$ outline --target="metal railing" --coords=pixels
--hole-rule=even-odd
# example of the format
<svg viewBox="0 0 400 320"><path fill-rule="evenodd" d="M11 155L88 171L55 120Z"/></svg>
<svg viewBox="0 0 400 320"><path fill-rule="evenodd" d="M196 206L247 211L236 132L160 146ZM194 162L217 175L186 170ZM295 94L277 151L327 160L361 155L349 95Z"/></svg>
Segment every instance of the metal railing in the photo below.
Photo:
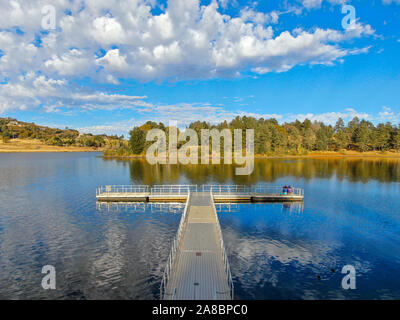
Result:
<svg viewBox="0 0 400 320"><path fill-rule="evenodd" d="M252 192L250 193L269 194L283 194L283 187L264 185L258 185L250 187ZM292 188L286 188L287 195L288 194L290 194L300 196L304 196L304 189L291 187Z"/></svg>
<svg viewBox="0 0 400 320"><path fill-rule="evenodd" d="M176 296L176 288L174 288L174 292L169 294L166 291L167 285L170 278L171 269L175 261L176 257L179 247L181 239L182 233L186 223L187 213L190 203L191 194L189 188L185 208L183 214L181 218L177 233L173 241L172 247L170 252L165 270L163 276L160 287L160 299L165 299L167 295L170 295L173 300Z"/></svg>
<svg viewBox="0 0 400 320"><path fill-rule="evenodd" d="M177 214L181 215L185 205L184 203L157 202L107 202L97 201L96 204L96 209L99 211L116 212L120 212L124 211L126 212L155 213L160 213L167 212L171 214Z"/></svg>
<svg viewBox="0 0 400 320"><path fill-rule="evenodd" d="M221 250L223 263L224 265L224 270L227 282L227 286L229 290L229 292L219 292L215 287L215 298L217 301L218 297L218 294L225 294L230 293L230 296L233 301L234 297L234 287L231 272L230 267L226 253L221 229L217 213L215 206L213 199L212 201L213 194L212 190L210 190L211 198L211 203L216 220L217 231L220 243Z"/></svg>
<svg viewBox="0 0 400 320"><path fill-rule="evenodd" d="M105 186L97 187L96 192L96 196L100 194L104 194L121 193L146 193L150 192L150 187L147 185L109 185Z"/></svg>
<svg viewBox="0 0 400 320"><path fill-rule="evenodd" d="M278 194L283 194L283 187L264 185L249 186L243 185L202 185L199 189L200 191L207 192L211 191L213 195L218 194ZM288 193L293 195L304 196L304 190L300 188L294 188L292 187Z"/></svg>
<svg viewBox="0 0 400 320"><path fill-rule="evenodd" d="M147 193L156 195L169 194L186 195L189 191L196 192L196 191L203 192L212 192L213 195L218 194L283 194L283 187L264 185L247 186L245 185L199 185L201 186L193 185L156 185L152 186L144 185L112 185L108 186L102 186L96 189L96 195L102 194L121 193ZM304 196L304 189L291 187L293 188L289 188L288 194L291 194L300 196Z"/></svg>
<svg viewBox="0 0 400 320"><path fill-rule="evenodd" d="M232 193L239 194L247 194L251 191L249 186L241 185L202 185L201 187L200 185L200 190L204 192L212 192L212 194L219 194L217 193L224 194L234 194Z"/></svg>
<svg viewBox="0 0 400 320"><path fill-rule="evenodd" d="M198 187L196 186L198 185L155 185L150 188L150 193L153 194L173 194L184 195L188 194L189 191L196 192Z"/></svg>

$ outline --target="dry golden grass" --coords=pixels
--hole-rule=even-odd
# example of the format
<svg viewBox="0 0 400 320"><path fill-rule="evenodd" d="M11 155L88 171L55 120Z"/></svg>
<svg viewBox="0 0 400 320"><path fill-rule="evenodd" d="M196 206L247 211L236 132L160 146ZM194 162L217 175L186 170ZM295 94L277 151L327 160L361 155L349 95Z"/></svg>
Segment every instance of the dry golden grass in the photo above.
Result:
<svg viewBox="0 0 400 320"><path fill-rule="evenodd" d="M39 140L33 139L12 139L5 143L0 139L0 153L25 152L74 152L97 151L102 151L94 148L86 147L74 147L76 146L63 147L47 145Z"/></svg>
<svg viewBox="0 0 400 320"><path fill-rule="evenodd" d="M304 155L278 155L270 156L256 155L255 158L315 158L322 157L320 158L339 157L343 157L366 158L393 158L400 159L400 152L386 151L388 152L373 151L361 152L349 150L342 150L340 151L314 151Z"/></svg>
<svg viewBox="0 0 400 320"><path fill-rule="evenodd" d="M309 156L334 156L355 157L383 157L396 158L400 158L400 153L396 152L389 151L385 152L375 151L360 152L356 151L342 150L344 151L332 152L311 152Z"/></svg>
<svg viewBox="0 0 400 320"><path fill-rule="evenodd" d="M39 140L33 139L12 139L5 143L0 139L0 153L25 152L83 152L104 151L100 149L86 147L77 147L75 146L63 147L47 145ZM271 156L261 155L256 155L255 158L300 158L323 157L360 157L383 158L400 158L400 153L396 152L382 152L376 151L362 152L343 150L338 152L330 151L325 152L321 151L311 152L306 155L275 155ZM139 158L144 156L133 156Z"/></svg>

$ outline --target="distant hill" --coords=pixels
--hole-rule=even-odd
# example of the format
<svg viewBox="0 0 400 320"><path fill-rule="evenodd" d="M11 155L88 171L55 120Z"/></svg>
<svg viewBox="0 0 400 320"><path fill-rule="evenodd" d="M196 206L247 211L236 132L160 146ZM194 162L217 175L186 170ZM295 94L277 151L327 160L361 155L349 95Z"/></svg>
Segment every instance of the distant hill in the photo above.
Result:
<svg viewBox="0 0 400 320"><path fill-rule="evenodd" d="M52 128L31 123L24 122L11 118L0 118L0 138L6 143L13 139L36 139L48 145L58 146L60 147L67 146L101 148L115 146L119 146L123 142L123 137L102 135L84 134L76 130L67 128L63 129Z"/></svg>

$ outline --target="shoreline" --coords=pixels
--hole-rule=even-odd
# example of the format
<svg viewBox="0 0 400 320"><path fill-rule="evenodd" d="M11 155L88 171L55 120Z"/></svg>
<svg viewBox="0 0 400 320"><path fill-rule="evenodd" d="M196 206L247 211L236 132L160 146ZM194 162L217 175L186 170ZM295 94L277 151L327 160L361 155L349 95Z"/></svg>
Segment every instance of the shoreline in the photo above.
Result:
<svg viewBox="0 0 400 320"><path fill-rule="evenodd" d="M363 152L349 151L348 153L338 152L318 152L301 155L270 155L272 156L264 155L254 155L254 159L288 159L324 158L379 158L400 159L400 153L396 152L389 152L385 153L377 152ZM106 155L102 155L103 158L110 159L146 159L146 155L132 155L126 156ZM223 159L222 155L220 158Z"/></svg>
<svg viewBox="0 0 400 320"><path fill-rule="evenodd" d="M98 149L90 147L66 146L61 146L47 145L42 142L38 140L26 140L16 139L10 141L6 143L0 140L0 154L3 153L50 153L54 152L58 153L65 152L101 152L105 149Z"/></svg>
<svg viewBox="0 0 400 320"><path fill-rule="evenodd" d="M101 152L103 151L95 150L82 150L75 149L71 150L47 150L35 151L29 150L11 151L6 151L0 150L0 154L4 154L23 153L69 153L88 152Z"/></svg>
<svg viewBox="0 0 400 320"><path fill-rule="evenodd" d="M255 155L253 159L296 159L319 158L365 158L400 159L400 153L388 153L384 154L380 153L357 153L345 154L337 152L337 153L316 154L298 155ZM86 147L68 147L46 146L44 148L32 149L27 148L19 149L2 149L0 144L0 154L23 153L66 153L89 152L97 152L101 153L105 150L94 149ZM146 159L146 156L138 155L123 156L105 155L104 154L100 156L106 159L119 159L123 160L136 159ZM223 156L219 158L224 159Z"/></svg>
<svg viewBox="0 0 400 320"><path fill-rule="evenodd" d="M0 150L0 154L4 154L21 153L68 153L87 152L102 152L102 150L85 149L85 148L80 149L78 148L73 148L75 149L71 149L59 150L58 149L52 150L14 150L8 151Z"/></svg>
<svg viewBox="0 0 400 320"><path fill-rule="evenodd" d="M102 157L106 159L144 159L146 158L145 154L137 155L104 155L105 148L84 147L72 146L61 146L47 145L38 140L15 139L5 143L0 140L0 153L50 153L54 152L58 153L85 152L103 152ZM292 155L288 154L274 154L270 155L262 154L255 154L254 159L295 159L318 158L383 158L400 159L400 152L388 151L384 152L376 151L371 151L363 152L347 150L342 150L338 151L316 151L305 154ZM220 159L224 158L222 155Z"/></svg>
<svg viewBox="0 0 400 320"><path fill-rule="evenodd" d="M302 155L279 155L269 156L259 155L255 155L255 159L277 159L282 158L280 159L301 158L389 158L400 159L400 153L371 153L367 152L363 153L359 152L355 153L344 154L340 152L335 152L331 153L325 153L321 154L321 153Z"/></svg>

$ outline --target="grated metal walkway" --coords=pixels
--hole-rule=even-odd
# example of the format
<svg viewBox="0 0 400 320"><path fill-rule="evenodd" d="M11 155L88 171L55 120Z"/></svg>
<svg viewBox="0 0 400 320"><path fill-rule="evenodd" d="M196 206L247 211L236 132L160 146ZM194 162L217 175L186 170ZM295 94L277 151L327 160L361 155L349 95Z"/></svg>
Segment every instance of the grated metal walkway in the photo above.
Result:
<svg viewBox="0 0 400 320"><path fill-rule="evenodd" d="M215 212L214 203L210 192L193 192L191 196L181 240L178 247L176 258L171 268L170 274L163 299L190 300L228 300L233 298L227 272L227 261L224 260L224 250L220 232L219 222Z"/></svg>

